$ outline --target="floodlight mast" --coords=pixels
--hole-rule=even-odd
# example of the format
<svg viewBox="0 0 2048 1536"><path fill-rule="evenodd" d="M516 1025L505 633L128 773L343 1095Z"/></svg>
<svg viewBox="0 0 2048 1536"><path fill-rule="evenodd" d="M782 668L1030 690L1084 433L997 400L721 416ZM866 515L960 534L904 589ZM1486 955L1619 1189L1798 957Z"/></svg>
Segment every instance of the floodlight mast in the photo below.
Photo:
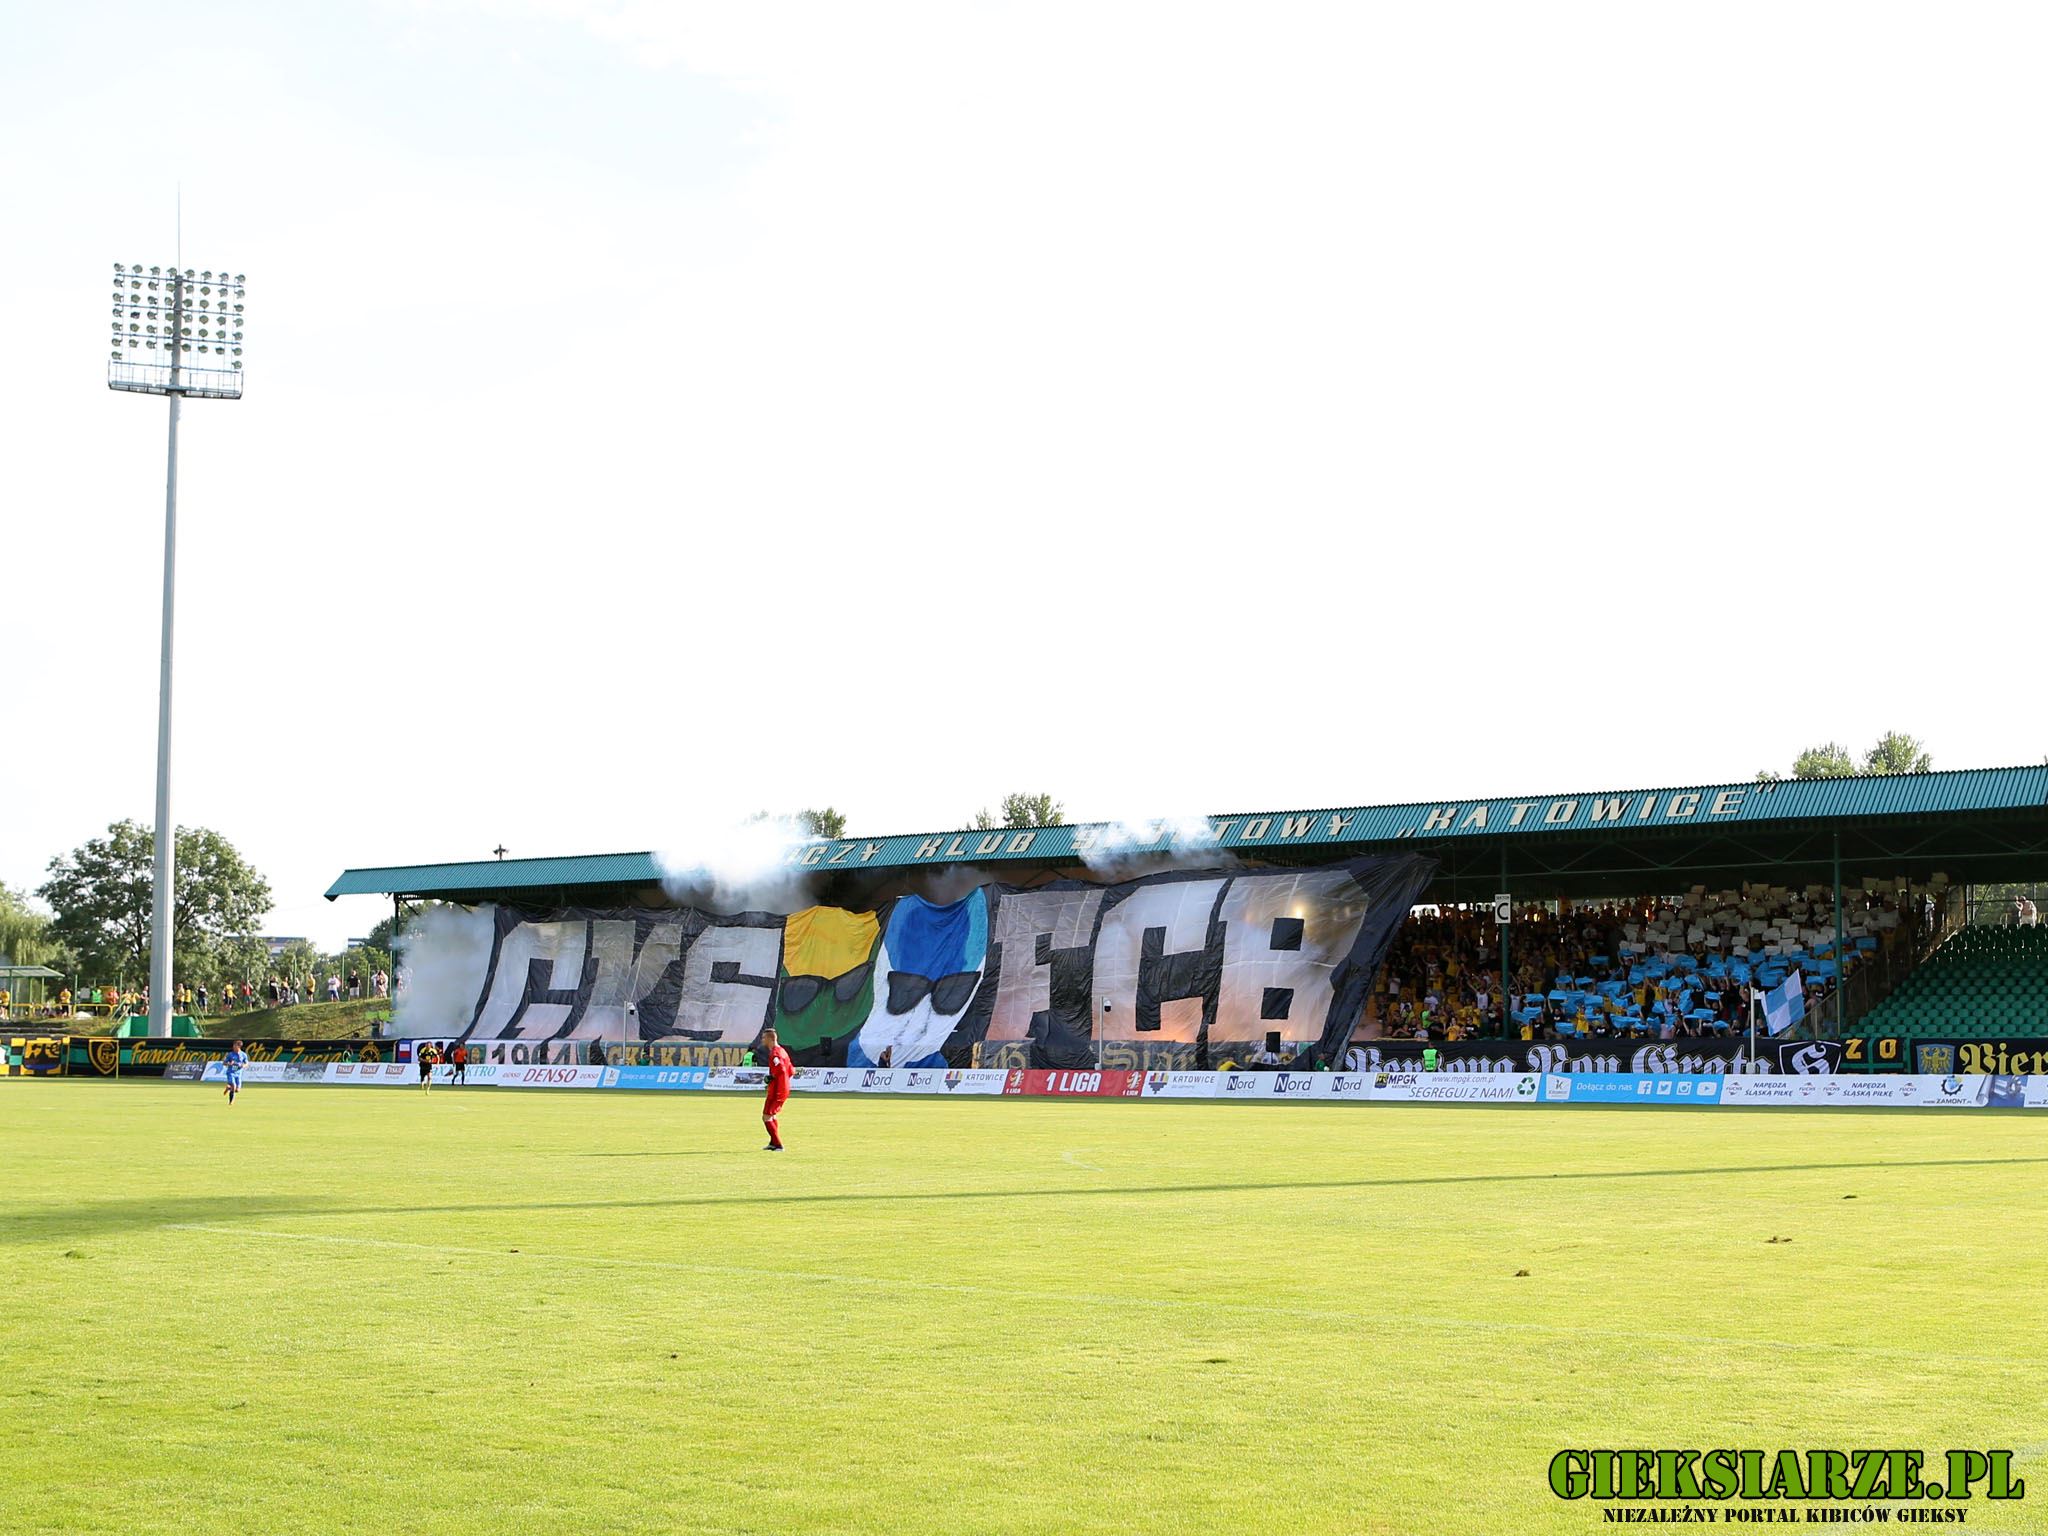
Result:
<svg viewBox="0 0 2048 1536"><path fill-rule="evenodd" d="M170 1036L174 1011L175 826L171 808L171 755L178 444L181 401L186 395L235 400L242 395L243 276L170 267L166 294L160 268L114 264L113 350L108 370L108 387L117 391L165 395L169 402L155 815L149 1016L152 1037ZM139 361L124 355L143 348L156 351L161 323L168 364ZM220 355L226 367L193 366L186 360L195 349L201 356Z"/></svg>

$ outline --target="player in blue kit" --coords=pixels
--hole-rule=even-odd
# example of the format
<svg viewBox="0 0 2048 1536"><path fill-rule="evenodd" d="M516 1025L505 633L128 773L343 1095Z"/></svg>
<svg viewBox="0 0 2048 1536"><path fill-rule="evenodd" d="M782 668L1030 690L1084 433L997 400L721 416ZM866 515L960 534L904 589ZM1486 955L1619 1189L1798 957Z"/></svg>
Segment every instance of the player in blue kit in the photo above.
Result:
<svg viewBox="0 0 2048 1536"><path fill-rule="evenodd" d="M232 1105L240 1090L242 1085L242 1070L250 1059L241 1040L237 1039L229 1052L225 1053L222 1060L226 1075L225 1095Z"/></svg>

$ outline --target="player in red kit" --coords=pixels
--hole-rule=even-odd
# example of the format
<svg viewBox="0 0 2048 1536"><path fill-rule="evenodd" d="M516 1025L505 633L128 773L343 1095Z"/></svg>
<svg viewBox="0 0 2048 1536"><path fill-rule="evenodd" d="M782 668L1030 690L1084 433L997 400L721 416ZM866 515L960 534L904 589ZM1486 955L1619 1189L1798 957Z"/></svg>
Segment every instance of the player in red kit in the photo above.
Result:
<svg viewBox="0 0 2048 1536"><path fill-rule="evenodd" d="M779 1133L778 1116L789 1095L794 1069L790 1056L779 1044L776 1032L771 1028L763 1032L761 1043L766 1072L766 1088L762 1118L770 1139L763 1150L779 1151L784 1149Z"/></svg>

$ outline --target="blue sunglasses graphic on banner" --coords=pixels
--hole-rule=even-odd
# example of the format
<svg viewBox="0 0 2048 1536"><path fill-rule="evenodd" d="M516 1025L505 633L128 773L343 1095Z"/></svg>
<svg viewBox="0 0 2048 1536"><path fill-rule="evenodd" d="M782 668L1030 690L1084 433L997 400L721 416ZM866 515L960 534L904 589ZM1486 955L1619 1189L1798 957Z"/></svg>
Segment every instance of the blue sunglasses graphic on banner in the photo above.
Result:
<svg viewBox="0 0 2048 1536"><path fill-rule="evenodd" d="M970 1004L982 978L988 947L988 903L985 889L977 889L956 902L940 907L911 894L900 898L891 907L878 958L875 1000L867 1021L849 1047L849 1066L880 1065L885 1049L892 1066L945 1066L943 1047Z"/></svg>

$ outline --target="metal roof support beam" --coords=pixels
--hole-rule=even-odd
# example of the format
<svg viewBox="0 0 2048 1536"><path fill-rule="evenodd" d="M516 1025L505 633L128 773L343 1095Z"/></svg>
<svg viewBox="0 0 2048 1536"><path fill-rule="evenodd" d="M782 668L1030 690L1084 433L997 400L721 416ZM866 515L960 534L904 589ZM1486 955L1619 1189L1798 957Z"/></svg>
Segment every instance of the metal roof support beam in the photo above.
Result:
<svg viewBox="0 0 2048 1536"><path fill-rule="evenodd" d="M1843 1016L1843 1010L1849 1006L1849 968L1841 960L1841 834L1835 834L1835 1039L1849 1033L1849 1020Z"/></svg>

